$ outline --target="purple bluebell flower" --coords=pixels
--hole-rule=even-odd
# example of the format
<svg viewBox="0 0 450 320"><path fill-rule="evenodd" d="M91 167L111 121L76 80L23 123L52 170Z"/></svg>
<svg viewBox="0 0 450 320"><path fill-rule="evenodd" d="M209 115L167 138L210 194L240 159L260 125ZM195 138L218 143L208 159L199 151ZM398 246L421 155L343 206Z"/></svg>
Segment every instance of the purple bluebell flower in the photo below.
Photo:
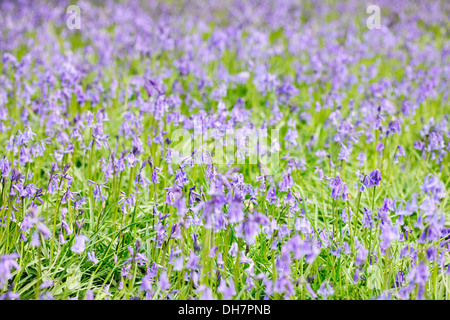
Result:
<svg viewBox="0 0 450 320"><path fill-rule="evenodd" d="M0 287L2 287L11 277L11 269L13 268L17 270L21 270L19 264L14 260L20 258L19 254L15 253L11 253L13 254L4 255L0 256Z"/></svg>
<svg viewBox="0 0 450 320"><path fill-rule="evenodd" d="M95 257L95 253L92 249L90 252L87 252L88 260L92 262L93 262L94 265L98 263L99 262L97 258Z"/></svg>
<svg viewBox="0 0 450 320"><path fill-rule="evenodd" d="M74 253L80 254L84 252L85 248L85 243L90 240L85 236L83 235L76 235L75 238L75 242L71 249Z"/></svg>
<svg viewBox="0 0 450 320"><path fill-rule="evenodd" d="M329 282L325 281L324 281L317 292L317 294L322 296L323 300L327 300L327 297L330 296L334 294L334 290Z"/></svg>
<svg viewBox="0 0 450 320"><path fill-rule="evenodd" d="M363 223L365 228L372 229L374 228L374 224L372 218L372 214L371 210L365 207L364 206Z"/></svg>
<svg viewBox="0 0 450 320"><path fill-rule="evenodd" d="M221 280L219 285L217 291L223 294L223 299L226 300L231 300L236 293L235 286L233 280L230 280L229 285L229 286L226 285L225 280Z"/></svg>
<svg viewBox="0 0 450 320"><path fill-rule="evenodd" d="M169 289L170 287L170 283L168 278L167 277L167 272L165 271L163 271L160 276L157 285L158 283L159 288L163 291L165 291Z"/></svg>

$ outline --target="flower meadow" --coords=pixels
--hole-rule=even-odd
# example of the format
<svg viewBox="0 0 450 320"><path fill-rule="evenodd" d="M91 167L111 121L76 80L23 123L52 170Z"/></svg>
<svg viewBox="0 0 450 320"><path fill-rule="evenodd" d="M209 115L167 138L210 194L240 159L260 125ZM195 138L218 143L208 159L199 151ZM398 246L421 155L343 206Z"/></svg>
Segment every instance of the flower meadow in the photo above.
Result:
<svg viewBox="0 0 450 320"><path fill-rule="evenodd" d="M179 299L293 300L450 299L450 205L448 193L450 178L450 41L448 25L449 1L379 1L381 28L369 28L365 1L344 1L113 1L76 3L80 12L68 13L69 1L0 1L0 299L82 300Z"/></svg>

